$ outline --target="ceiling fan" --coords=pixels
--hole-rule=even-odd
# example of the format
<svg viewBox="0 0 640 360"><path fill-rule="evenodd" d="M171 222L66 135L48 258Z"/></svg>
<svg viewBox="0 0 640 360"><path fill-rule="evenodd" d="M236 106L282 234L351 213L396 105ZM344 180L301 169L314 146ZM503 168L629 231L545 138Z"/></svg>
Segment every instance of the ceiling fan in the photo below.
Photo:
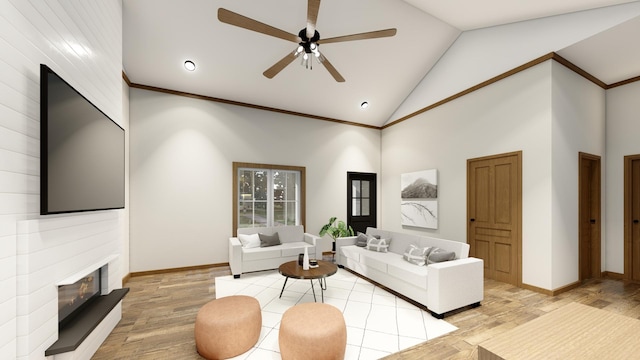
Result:
<svg viewBox="0 0 640 360"><path fill-rule="evenodd" d="M307 15L307 26L296 35L233 12L223 8L218 8L218 19L222 22L267 35L298 43L298 45L294 51L289 53L263 73L264 76L271 79L297 58L302 55L302 64L308 68L312 68L313 58L315 57L326 68L336 81L341 82L346 81L324 55L319 52L319 45L340 42L378 38L395 36L397 30L393 28L356 34L341 36L325 39L321 39L319 32L315 29L321 0L308 0Z"/></svg>

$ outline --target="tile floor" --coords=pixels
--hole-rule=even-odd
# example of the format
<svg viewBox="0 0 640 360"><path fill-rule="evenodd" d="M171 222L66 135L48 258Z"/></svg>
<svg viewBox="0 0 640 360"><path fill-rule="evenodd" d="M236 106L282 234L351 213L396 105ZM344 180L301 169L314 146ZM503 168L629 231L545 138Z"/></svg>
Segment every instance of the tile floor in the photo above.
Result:
<svg viewBox="0 0 640 360"><path fill-rule="evenodd" d="M364 360L380 358L453 331L457 328L443 320L436 319L426 312L382 289L340 268L337 273L327 279L327 289L324 293L324 302L335 306L343 312L347 328L347 346L345 360ZM289 279L281 299L279 297L285 278L275 270L245 274L239 279L233 279L232 275L215 278L216 298L233 295L248 295L258 298L262 309L263 326L260 338L253 349L233 359L251 360L260 359L280 359L278 341L279 325L283 312L295 304L314 301L310 281ZM318 301L320 301L320 289L318 283L314 282Z"/></svg>

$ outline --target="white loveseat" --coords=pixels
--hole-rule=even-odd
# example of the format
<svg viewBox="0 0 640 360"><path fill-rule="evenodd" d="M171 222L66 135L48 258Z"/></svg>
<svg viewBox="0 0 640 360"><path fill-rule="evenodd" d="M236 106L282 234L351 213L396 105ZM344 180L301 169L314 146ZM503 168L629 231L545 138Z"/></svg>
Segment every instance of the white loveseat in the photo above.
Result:
<svg viewBox="0 0 640 360"><path fill-rule="evenodd" d="M443 318L446 312L468 306L479 306L483 298L483 260L468 257L469 245L461 242L380 230L375 228L367 228L366 235L371 236L378 236L383 239L390 239L388 252L377 252L355 245L357 236L336 239L336 259L337 263L378 283L426 307L436 318ZM455 252L455 259L422 266L418 266L403 259L403 254L412 244L418 247L434 247Z"/></svg>
<svg viewBox="0 0 640 360"><path fill-rule="evenodd" d="M256 234L273 235L277 232L281 245L265 247L247 247L243 245L238 237L231 237L229 240L229 262L231 271L235 278L239 278L242 273L279 268L282 263L298 259L298 255L304 252L306 246L310 258L322 258L320 242L320 237L311 234L305 233L302 225L298 226L257 227L251 228L237 228L238 235L243 234L247 235Z"/></svg>

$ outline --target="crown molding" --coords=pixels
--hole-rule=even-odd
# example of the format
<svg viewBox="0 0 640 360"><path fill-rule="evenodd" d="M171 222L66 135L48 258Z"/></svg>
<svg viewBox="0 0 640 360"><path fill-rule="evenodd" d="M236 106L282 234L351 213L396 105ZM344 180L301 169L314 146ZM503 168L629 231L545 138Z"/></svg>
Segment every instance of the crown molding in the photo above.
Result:
<svg viewBox="0 0 640 360"><path fill-rule="evenodd" d="M124 71L122 73L123 79L131 88L135 88L204 100L251 108L261 110L296 116L342 124L379 130L383 130L462 97L497 82L540 64L549 60L553 60L569 69L598 86L606 90L629 84L635 82L640 81L640 76L610 84L605 83L583 69L579 67L555 52L551 52L478 84L418 110L382 126L375 126L363 124L337 119L286 110L252 104L207 96L162 88L139 84L131 82Z"/></svg>

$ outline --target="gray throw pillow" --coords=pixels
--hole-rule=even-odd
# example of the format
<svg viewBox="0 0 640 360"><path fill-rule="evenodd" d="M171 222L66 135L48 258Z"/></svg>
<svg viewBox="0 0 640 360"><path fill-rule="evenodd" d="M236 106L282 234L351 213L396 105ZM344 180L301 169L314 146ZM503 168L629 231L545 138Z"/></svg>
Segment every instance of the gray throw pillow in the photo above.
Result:
<svg viewBox="0 0 640 360"><path fill-rule="evenodd" d="M260 242L260 247L266 247L280 245L281 243L277 232L272 235L259 234Z"/></svg>
<svg viewBox="0 0 640 360"><path fill-rule="evenodd" d="M415 245L411 244L405 251L403 255L403 259L413 264L420 266L425 266L427 258L433 247L428 247L420 248Z"/></svg>
<svg viewBox="0 0 640 360"><path fill-rule="evenodd" d="M453 260L455 259L455 252L443 250L445 249L435 248L429 254L427 258L427 264L431 264L436 263Z"/></svg>
<svg viewBox="0 0 640 360"><path fill-rule="evenodd" d="M367 235L361 232L358 232L358 235L356 241L356 246L362 247L366 247L367 245L367 239L368 239Z"/></svg>

